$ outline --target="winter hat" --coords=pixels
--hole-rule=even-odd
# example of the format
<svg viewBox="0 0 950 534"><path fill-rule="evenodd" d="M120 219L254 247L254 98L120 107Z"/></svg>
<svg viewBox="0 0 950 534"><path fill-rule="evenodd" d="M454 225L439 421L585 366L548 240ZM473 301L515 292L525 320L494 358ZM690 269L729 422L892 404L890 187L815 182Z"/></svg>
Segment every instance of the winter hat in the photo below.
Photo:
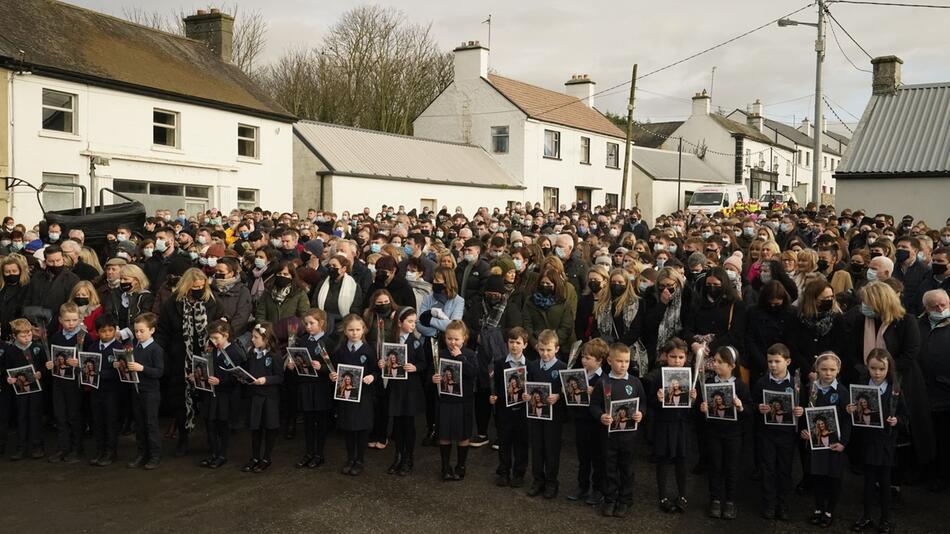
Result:
<svg viewBox="0 0 950 534"><path fill-rule="evenodd" d="M216 243L209 246L205 255L207 257L221 258L225 256L225 248L223 244L219 243Z"/></svg>
<svg viewBox="0 0 950 534"><path fill-rule="evenodd" d="M693 252L688 258L687 263L690 269L696 266L701 266L705 267L707 263L706 257L700 252Z"/></svg>
<svg viewBox="0 0 950 534"><path fill-rule="evenodd" d="M490 265L492 275L497 275L501 276L510 271L515 270L515 266L511 257L507 255L503 255L493 259Z"/></svg>
<svg viewBox="0 0 950 534"><path fill-rule="evenodd" d="M397 265L395 260L392 256L384 255L377 260L375 264L377 272L384 270L392 272L397 270Z"/></svg>
<svg viewBox="0 0 950 534"><path fill-rule="evenodd" d="M486 283L484 288L484 292L505 293L505 284L503 276L499 274L492 274L488 279Z"/></svg>
<svg viewBox="0 0 950 534"><path fill-rule="evenodd" d="M727 258L723 263L723 267L727 267L731 266L736 270L741 273L742 271L742 267L743 253L740 251L735 251L732 255Z"/></svg>
<svg viewBox="0 0 950 534"><path fill-rule="evenodd" d="M598 256L595 260L595 265L602 265L610 269L612 266L612 262L611 257L606 255L601 255L603 256Z"/></svg>
<svg viewBox="0 0 950 534"><path fill-rule="evenodd" d="M307 240L307 242L304 245L305 250L312 255L318 258L322 257L324 246L323 240L318 238Z"/></svg>

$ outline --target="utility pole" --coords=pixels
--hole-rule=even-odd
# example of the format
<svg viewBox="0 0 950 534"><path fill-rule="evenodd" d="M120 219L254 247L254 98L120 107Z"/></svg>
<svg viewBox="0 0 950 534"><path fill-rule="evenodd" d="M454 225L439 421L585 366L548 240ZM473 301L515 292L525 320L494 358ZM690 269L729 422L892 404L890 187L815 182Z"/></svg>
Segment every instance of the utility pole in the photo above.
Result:
<svg viewBox="0 0 950 534"><path fill-rule="evenodd" d="M628 105L625 155L624 160L620 201L620 208L621 210L626 208L627 189L628 183L629 167L631 162L633 126L633 117L638 64L634 64L632 71L631 84Z"/></svg>
<svg viewBox="0 0 950 534"><path fill-rule="evenodd" d="M682 136L680 136L678 146L678 166L677 189L677 211L681 211L681 195L682 163L682 143L683 141Z"/></svg>
<svg viewBox="0 0 950 534"><path fill-rule="evenodd" d="M815 99L814 134L812 190L812 200L817 208L821 203L821 170L820 163L822 159L822 138L823 122L822 103L823 99L822 92L822 69L825 51L825 12L825 5L824 0L818 0L817 38L815 43L816 57L816 86Z"/></svg>

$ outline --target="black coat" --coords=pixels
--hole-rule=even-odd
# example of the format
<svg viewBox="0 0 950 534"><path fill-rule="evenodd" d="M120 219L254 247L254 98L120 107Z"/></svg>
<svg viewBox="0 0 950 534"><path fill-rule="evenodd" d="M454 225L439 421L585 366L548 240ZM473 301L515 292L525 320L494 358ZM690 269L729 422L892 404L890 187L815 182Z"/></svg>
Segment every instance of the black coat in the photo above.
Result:
<svg viewBox="0 0 950 534"><path fill-rule="evenodd" d="M407 362L416 366L416 372L408 373L406 380L389 380L386 389L389 396L388 409L388 416L414 416L424 414L426 407L423 385L423 379L428 378L431 374L428 368L428 358L426 352L426 345L430 343L427 338L411 334L406 338L407 354Z"/></svg>
<svg viewBox="0 0 950 534"><path fill-rule="evenodd" d="M102 303L104 313L115 319L118 324L119 330L127 328L132 329L133 323L135 318L142 313L151 312L153 308L155 299L154 294L147 290L129 294L129 306L125 308L122 304L122 290L117 288L111 289L105 294L105 298Z"/></svg>
<svg viewBox="0 0 950 534"><path fill-rule="evenodd" d="M812 328L802 319L801 315L797 315L791 323L787 336L789 348L792 356L793 368L800 369L803 375L803 382L807 382L804 377L810 372L818 355L826 351L833 351L842 358L843 367L841 372L845 381L850 382L854 375L848 370L854 368L846 362L852 361L847 353L847 340L845 318L839 314L833 319L832 328L824 336Z"/></svg>
<svg viewBox="0 0 950 534"><path fill-rule="evenodd" d="M744 338L746 331L746 308L740 299L730 304L724 298L712 303L706 297L701 297L696 309L684 319L684 339L688 344L692 342L694 336L713 334L714 338L708 347L711 356L720 346L729 345L740 348L744 346Z"/></svg>
<svg viewBox="0 0 950 534"><path fill-rule="evenodd" d="M930 405L932 411L950 411L950 320L943 321L939 327L934 328L926 316L919 320L919 328L921 336L921 347L919 359L919 364L925 378Z"/></svg>
<svg viewBox="0 0 950 534"><path fill-rule="evenodd" d="M51 332L59 327L58 318L60 306L67 301L74 286L80 281L78 277L66 267L61 272L55 276L50 275L47 271L38 271L32 275L28 289L28 301L24 306L38 307L50 311L51 317L48 328ZM24 313L28 312L24 308Z"/></svg>
<svg viewBox="0 0 950 534"><path fill-rule="evenodd" d="M920 262L916 261L905 271L899 266L895 266L893 277L899 280L904 284L904 288L901 294L901 303L910 314L917 316L923 311L921 287L926 280L931 277L931 270Z"/></svg>
<svg viewBox="0 0 950 534"><path fill-rule="evenodd" d="M231 335L234 340L249 330L248 322L253 315L253 307L248 286L238 281L226 289L222 290L215 285L211 285L214 296L221 308L222 315L227 319L231 329Z"/></svg>
<svg viewBox="0 0 950 534"><path fill-rule="evenodd" d="M162 403L171 408L178 408L184 404L185 373L185 364L187 357L183 332L183 326L185 318L183 314L183 303L173 298L165 303L161 311L157 330L155 336L156 341L165 349L165 377L164 381L167 386L168 395L163 395ZM213 298L206 302L206 310L207 324L222 317L221 308ZM196 333L196 346L192 348L193 354L199 355L204 353L207 347L207 331Z"/></svg>
<svg viewBox="0 0 950 534"><path fill-rule="evenodd" d="M756 378L767 372L766 355L768 348L777 342L789 345L790 333L793 324L797 321L790 307L785 307L776 311L760 308L756 306L749 310L746 328L746 339L745 347L737 347L742 355L742 361L749 369L752 376Z"/></svg>
<svg viewBox="0 0 950 534"><path fill-rule="evenodd" d="M0 340L7 341L12 339L12 328L9 323L15 319L22 317L23 300L27 293L27 287L16 285L5 284L0 290Z"/></svg>
<svg viewBox="0 0 950 534"><path fill-rule="evenodd" d="M640 313L643 317L643 324L641 338L650 358L651 369L657 357L657 345L660 325L663 320L667 307L658 296L654 288L647 292L642 300ZM684 287L681 300L680 319L681 329L673 334L682 338L688 321L693 314L692 307L692 291Z"/></svg>

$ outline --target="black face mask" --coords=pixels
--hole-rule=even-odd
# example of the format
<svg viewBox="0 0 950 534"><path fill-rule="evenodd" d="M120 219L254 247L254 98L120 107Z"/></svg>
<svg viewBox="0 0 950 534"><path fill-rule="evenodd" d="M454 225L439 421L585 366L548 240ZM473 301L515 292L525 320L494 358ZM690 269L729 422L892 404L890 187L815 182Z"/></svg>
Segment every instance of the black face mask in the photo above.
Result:
<svg viewBox="0 0 950 534"><path fill-rule="evenodd" d="M433 283L432 285L432 289L434 294L444 294L446 289L445 284L441 283Z"/></svg>
<svg viewBox="0 0 950 534"><path fill-rule="evenodd" d="M384 316L388 315L391 311L391 305L387 304L375 304L374 309L375 313L380 316Z"/></svg>
<svg viewBox="0 0 950 534"><path fill-rule="evenodd" d="M73 300L77 306L85 306L89 304L90 300L88 297L75 297Z"/></svg>
<svg viewBox="0 0 950 534"><path fill-rule="evenodd" d="M550 256L552 252L552 248L542 248L543 252L545 256Z"/></svg>
<svg viewBox="0 0 950 534"><path fill-rule="evenodd" d="M203 288L199 289L191 289L190 292L190 296L195 300L201 300L204 296L205 290L206 289Z"/></svg>
<svg viewBox="0 0 950 534"><path fill-rule="evenodd" d="M554 295L555 290L553 286L549 286L539 285L538 287L538 291L541 295L549 297Z"/></svg>
<svg viewBox="0 0 950 534"><path fill-rule="evenodd" d="M125 282L127 283L120 283L119 286L122 292L130 292L133 288L133 284L131 283Z"/></svg>
<svg viewBox="0 0 950 534"><path fill-rule="evenodd" d="M7 285L17 285L19 284L20 276L11 274L12 275L4 275L4 283Z"/></svg>
<svg viewBox="0 0 950 534"><path fill-rule="evenodd" d="M328 275L329 278L334 280L338 278L339 273L339 269L337 267L333 267L331 266L332 267L327 267L327 271Z"/></svg>
<svg viewBox="0 0 950 534"><path fill-rule="evenodd" d="M818 271L822 272L826 271L829 265L828 261L823 259L819 259L817 262L817 267Z"/></svg>
<svg viewBox="0 0 950 534"><path fill-rule="evenodd" d="M723 292L722 287L718 286L710 286L706 285L706 295L714 300L718 299L722 296Z"/></svg>
<svg viewBox="0 0 950 534"><path fill-rule="evenodd" d="M63 270L63 266L55 266L47 265L46 267L46 271L52 275L55 276L59 274Z"/></svg>
<svg viewBox="0 0 950 534"><path fill-rule="evenodd" d="M375 275L375 279L377 283L384 283L390 274L386 271L378 271Z"/></svg>
<svg viewBox="0 0 950 534"><path fill-rule="evenodd" d="M784 305L785 304L769 304L768 307L769 311L773 312L777 312L783 309Z"/></svg>
<svg viewBox="0 0 950 534"><path fill-rule="evenodd" d="M832 300L821 300L823 301L818 301L817 306L818 311L824 313L830 312L832 309L834 301Z"/></svg>
<svg viewBox="0 0 950 534"><path fill-rule="evenodd" d="M948 264L941 264L933 263L931 267L932 267L932 271L935 276L940 276L946 273L948 269Z"/></svg>
<svg viewBox="0 0 950 534"><path fill-rule="evenodd" d="M898 263L902 264L910 257L911 253L910 251L903 249L898 249L895 254L895 257Z"/></svg>
<svg viewBox="0 0 950 534"><path fill-rule="evenodd" d="M865 267L864 264L857 264L853 263L850 265L850 269L852 273L859 274L863 273Z"/></svg>
<svg viewBox="0 0 950 534"><path fill-rule="evenodd" d="M872 259L878 257L882 256L882 253L878 252L870 252L870 256Z"/></svg>
<svg viewBox="0 0 950 534"><path fill-rule="evenodd" d="M622 296L625 292L627 287L626 284L621 284L611 283L610 288L611 296L615 298Z"/></svg>
<svg viewBox="0 0 950 534"><path fill-rule="evenodd" d="M592 280L588 282L588 287L591 291L591 292L596 294L597 293L601 290L602 286L601 287L601 282Z"/></svg>
<svg viewBox="0 0 950 534"><path fill-rule="evenodd" d="M288 287L292 283L292 279L282 276L274 276L274 284L278 289L282 289Z"/></svg>

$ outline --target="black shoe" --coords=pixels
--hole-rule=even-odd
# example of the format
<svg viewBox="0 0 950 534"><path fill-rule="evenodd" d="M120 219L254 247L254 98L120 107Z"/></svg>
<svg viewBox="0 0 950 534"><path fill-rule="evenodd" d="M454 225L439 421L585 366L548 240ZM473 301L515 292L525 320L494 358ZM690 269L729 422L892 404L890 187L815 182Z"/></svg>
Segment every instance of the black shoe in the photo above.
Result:
<svg viewBox="0 0 950 534"><path fill-rule="evenodd" d="M613 517L616 509L615 503L606 502L601 505L600 512L602 516L607 517Z"/></svg>
<svg viewBox="0 0 950 534"><path fill-rule="evenodd" d="M489 444L488 436L476 435L470 439L469 447L470 446L475 448L479 448Z"/></svg>
<svg viewBox="0 0 950 534"><path fill-rule="evenodd" d="M105 453L99 453L96 457L89 460L88 463L91 466L98 466L100 461L102 460L105 455Z"/></svg>
<svg viewBox="0 0 950 534"><path fill-rule="evenodd" d="M269 469L273 462L269 459L261 459L253 469L253 473L260 473Z"/></svg>
<svg viewBox="0 0 950 534"><path fill-rule="evenodd" d="M63 456L63 463L68 464L75 464L81 461L78 453L74 452L69 452Z"/></svg>
<svg viewBox="0 0 950 534"><path fill-rule="evenodd" d="M728 520L732 520L736 519L737 512L736 507L734 502L728 501L724 505L722 511L722 518Z"/></svg>
<svg viewBox="0 0 950 534"><path fill-rule="evenodd" d="M138 468L142 467L146 464L147 460L144 455L139 455L131 462L127 464L127 468Z"/></svg>
<svg viewBox="0 0 950 534"><path fill-rule="evenodd" d="M447 466L442 468L442 481L445 482L455 481L458 480L455 475L451 466Z"/></svg>
<svg viewBox="0 0 950 534"><path fill-rule="evenodd" d="M515 488L519 488L523 487L524 483L524 475L514 475L511 479L510 487Z"/></svg>
<svg viewBox="0 0 950 534"><path fill-rule="evenodd" d="M217 457L213 455L208 458L201 460L198 465L201 467L207 468L216 461Z"/></svg>
<svg viewBox="0 0 950 534"><path fill-rule="evenodd" d="M412 457L410 457L405 460L402 463L399 470L398 475L402 477L407 476L411 474L413 470L413 466L414 462Z"/></svg>
<svg viewBox="0 0 950 534"><path fill-rule="evenodd" d="M303 456L300 461L298 461L295 465L296 468L304 468L309 466L310 462L314 459L314 455L308 453Z"/></svg>
<svg viewBox="0 0 950 534"><path fill-rule="evenodd" d="M618 518L622 518L626 517L630 509L630 505L623 503L618 503L615 507L613 514L613 516Z"/></svg>
<svg viewBox="0 0 950 534"><path fill-rule="evenodd" d="M43 448L37 448L32 451L30 455L32 459L41 459L45 457L46 456L45 451Z"/></svg>
<svg viewBox="0 0 950 534"><path fill-rule="evenodd" d="M893 524L888 521L880 521L878 528L878 534L890 534L893 530Z"/></svg>
<svg viewBox="0 0 950 534"><path fill-rule="evenodd" d="M815 510L807 522L812 525L820 525L824 514L819 510Z"/></svg>
<svg viewBox="0 0 950 534"><path fill-rule="evenodd" d="M559 487L557 484L546 484L544 489L543 496L546 499L552 499L556 497L558 493Z"/></svg>
<svg viewBox="0 0 950 534"><path fill-rule="evenodd" d="M352 464L349 475L354 476L358 476L362 473L364 469L363 462L357 461Z"/></svg>
<svg viewBox="0 0 950 534"><path fill-rule="evenodd" d="M144 466L144 470L154 470L159 468L161 464L161 460L160 457L151 457L148 461Z"/></svg>
<svg viewBox="0 0 950 534"><path fill-rule="evenodd" d="M345 475L350 475L355 462L348 460L340 472Z"/></svg>
<svg viewBox="0 0 950 534"><path fill-rule="evenodd" d="M777 508L775 517L781 521L789 521L789 515L787 506L783 504L778 506Z"/></svg>
<svg viewBox="0 0 950 534"><path fill-rule="evenodd" d="M456 465L454 469L455 477L456 475L456 480L460 481L464 479L466 474L466 465Z"/></svg>
<svg viewBox="0 0 950 534"><path fill-rule="evenodd" d="M115 461L116 457L116 453L111 451L102 455L97 461L96 465L100 467L107 467L111 465Z"/></svg>
<svg viewBox="0 0 950 534"><path fill-rule="evenodd" d="M663 512L668 513L676 513L676 505L667 498L663 497L658 503L659 507Z"/></svg>
<svg viewBox="0 0 950 534"><path fill-rule="evenodd" d="M217 469L221 467L227 463L227 459L219 456L208 466L211 469Z"/></svg>
<svg viewBox="0 0 950 534"><path fill-rule="evenodd" d="M822 528L828 528L832 526L833 522L833 517L827 514L823 514L819 525Z"/></svg>
<svg viewBox="0 0 950 534"><path fill-rule="evenodd" d="M677 512L682 513L686 513L687 509L687 500L684 496L679 496L674 503Z"/></svg>
<svg viewBox="0 0 950 534"><path fill-rule="evenodd" d="M314 456L308 463L306 467L312 469L316 468L324 464L325 460L323 456Z"/></svg>
<svg viewBox="0 0 950 534"><path fill-rule="evenodd" d="M24 452L21 450L16 450L9 458L10 461L19 461L23 459L24 457Z"/></svg>
<svg viewBox="0 0 950 534"><path fill-rule="evenodd" d="M566 499L570 501L585 501L589 495L589 490L582 488L577 488L571 493L566 496Z"/></svg>
<svg viewBox="0 0 950 534"><path fill-rule="evenodd" d="M712 500L709 506L708 513L709 517L716 518L722 518L722 505L721 501L717 500Z"/></svg>
<svg viewBox="0 0 950 534"><path fill-rule="evenodd" d="M860 519L851 526L850 530L854 532L862 532L866 530L870 530L874 528L875 524L873 520L869 518L863 517Z"/></svg>
<svg viewBox="0 0 950 534"><path fill-rule="evenodd" d="M603 494L596 490L590 493L585 501L585 504L593 506L601 504L604 500Z"/></svg>
<svg viewBox="0 0 950 534"><path fill-rule="evenodd" d="M47 459L49 463L61 463L65 457L65 453L61 451L55 453L50 455Z"/></svg>
<svg viewBox="0 0 950 534"><path fill-rule="evenodd" d="M501 474L496 474L495 481L496 486L501 487L510 487L510 479L507 475Z"/></svg>
<svg viewBox="0 0 950 534"><path fill-rule="evenodd" d="M526 494L530 497L535 497L542 494L544 491L544 483L534 483L529 489Z"/></svg>
<svg viewBox="0 0 950 534"><path fill-rule="evenodd" d="M394 475L398 473L401 467L402 463L402 459L400 455L396 455L396 456L393 462L389 467L386 472L390 475Z"/></svg>
<svg viewBox="0 0 950 534"><path fill-rule="evenodd" d="M241 472L248 473L252 472L256 467L260 461L256 458L252 458L241 468Z"/></svg>

